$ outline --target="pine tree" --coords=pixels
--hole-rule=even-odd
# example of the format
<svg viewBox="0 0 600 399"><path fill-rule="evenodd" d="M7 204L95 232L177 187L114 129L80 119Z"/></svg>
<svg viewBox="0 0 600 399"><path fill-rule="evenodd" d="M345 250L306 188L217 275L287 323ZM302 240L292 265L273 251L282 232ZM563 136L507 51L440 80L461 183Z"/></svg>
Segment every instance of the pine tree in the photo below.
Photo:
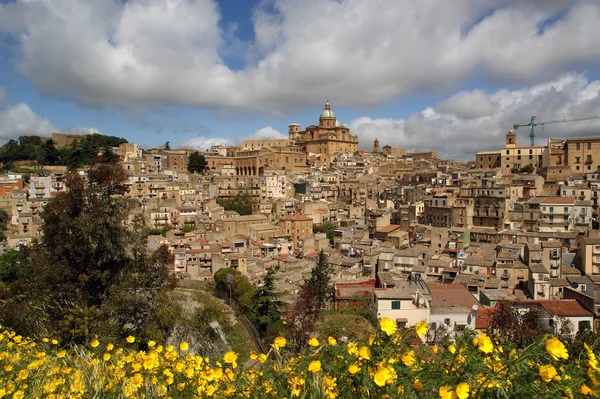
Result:
<svg viewBox="0 0 600 399"><path fill-rule="evenodd" d="M202 173L205 171L207 164L204 156L197 151L189 154L188 161L188 171L191 173Z"/></svg>
<svg viewBox="0 0 600 399"><path fill-rule="evenodd" d="M320 250L317 263L310 276L301 287L298 297L294 307L294 338L298 346L304 345L307 336L314 332L316 324L322 311L328 308L333 296L333 288L329 285L330 277L328 272L327 259L323 250Z"/></svg>
<svg viewBox="0 0 600 399"><path fill-rule="evenodd" d="M270 269L264 279L263 284L251 292L251 302L255 304L253 315L257 329L263 337L267 334L269 327L270 327L278 323L281 319L281 310L284 304L280 299L281 294L275 291L274 285L276 272L274 269Z"/></svg>

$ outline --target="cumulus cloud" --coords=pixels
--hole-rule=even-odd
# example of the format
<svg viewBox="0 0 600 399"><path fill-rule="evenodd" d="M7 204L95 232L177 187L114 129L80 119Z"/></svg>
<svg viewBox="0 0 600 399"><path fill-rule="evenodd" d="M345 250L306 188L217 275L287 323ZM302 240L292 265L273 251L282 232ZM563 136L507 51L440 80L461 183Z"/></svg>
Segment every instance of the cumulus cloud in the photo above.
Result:
<svg viewBox="0 0 600 399"><path fill-rule="evenodd" d="M258 130L254 133L250 135L244 137L239 140L242 142L248 140L259 140L282 139L287 139L288 135L282 133L275 129L271 126L267 126Z"/></svg>
<svg viewBox="0 0 600 399"><path fill-rule="evenodd" d="M218 145L230 146L234 145L233 141L225 138L219 138L200 136L191 139L185 142L182 147L186 148L190 148L204 151L209 149L213 146Z"/></svg>
<svg viewBox="0 0 600 399"><path fill-rule="evenodd" d="M238 146L242 146L245 140L261 140L282 139L286 139L289 137L270 126L266 126L251 134L232 139L201 136L193 138L184 143L182 147L204 150L209 149L212 145Z"/></svg>
<svg viewBox="0 0 600 399"><path fill-rule="evenodd" d="M0 109L0 140L6 140L18 137L24 135L31 135L48 136L57 129L52 126L51 122L46 118L41 117L34 113L28 105L23 103L21 103L8 107L4 109Z"/></svg>
<svg viewBox="0 0 600 399"><path fill-rule="evenodd" d="M0 5L0 30L16 38L18 68L44 94L69 98L86 105L127 107L172 104L220 109L257 110L273 114L280 114L330 98L337 106L369 106L406 96L417 91L450 91L475 72L491 78L531 83L541 75L554 76L574 64L600 60L600 2L589 0L564 1L470 0L405 1L389 0L270 0L259 2L252 18L255 36L251 43L240 43L234 29L219 29L220 12L215 0L132 0L125 2L109 0L18 0ZM231 69L223 57L233 51L246 54L247 63L239 70ZM462 117L482 116L489 111L483 103ZM448 112L470 98L464 94L446 105Z"/></svg>
<svg viewBox="0 0 600 399"><path fill-rule="evenodd" d="M97 129L98 128L90 127L80 126L76 126L68 130L68 133L81 135L88 134L104 134Z"/></svg>
<svg viewBox="0 0 600 399"><path fill-rule="evenodd" d="M2 102L6 97L6 92L1 86L0 88L0 102Z"/></svg>
<svg viewBox="0 0 600 399"><path fill-rule="evenodd" d="M501 90L488 94L479 90L463 91L433 107L429 107L405 119L393 119L362 117L353 120L348 124L354 134L358 134L361 148L372 149L373 139L378 138L381 146L387 145L398 146L414 151L437 150L441 157L445 157L464 160L473 158L477 151L501 149L505 142L505 135L514 123L527 123L534 114L538 121L560 120L583 116L600 116L600 80L589 81L583 74L565 74L555 80L517 90ZM600 130L600 120L589 120L585 121L551 124L535 127L536 145L544 145L548 138L564 138L597 134ZM519 145L529 145L529 128L522 128L516 131Z"/></svg>

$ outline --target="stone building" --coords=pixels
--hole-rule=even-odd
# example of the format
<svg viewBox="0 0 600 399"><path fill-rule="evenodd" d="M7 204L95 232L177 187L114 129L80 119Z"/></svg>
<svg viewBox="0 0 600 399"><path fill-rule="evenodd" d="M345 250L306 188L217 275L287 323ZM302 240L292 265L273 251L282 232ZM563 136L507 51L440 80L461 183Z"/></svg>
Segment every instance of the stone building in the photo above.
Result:
<svg viewBox="0 0 600 399"><path fill-rule="evenodd" d="M320 154L320 166L329 166L336 154L346 152L353 152L358 151L358 137L351 134L349 128L345 126L339 126L335 114L331 109L329 102L326 102L324 110L320 113L319 124L308 126L305 130L301 130L299 125L294 123L289 125L289 139L296 145L300 146L305 152L315 154Z"/></svg>

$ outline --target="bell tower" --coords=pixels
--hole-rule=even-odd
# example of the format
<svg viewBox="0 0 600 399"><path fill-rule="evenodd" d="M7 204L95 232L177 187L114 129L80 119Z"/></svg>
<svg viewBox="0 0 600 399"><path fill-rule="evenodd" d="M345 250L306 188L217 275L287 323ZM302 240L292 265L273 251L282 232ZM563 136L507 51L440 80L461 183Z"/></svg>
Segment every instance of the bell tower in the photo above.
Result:
<svg viewBox="0 0 600 399"><path fill-rule="evenodd" d="M375 153L379 153L379 140L376 138L374 141L374 148L373 152Z"/></svg>
<svg viewBox="0 0 600 399"><path fill-rule="evenodd" d="M516 146L516 141L517 137L513 130L512 129L507 133L506 138L506 148L515 148Z"/></svg>

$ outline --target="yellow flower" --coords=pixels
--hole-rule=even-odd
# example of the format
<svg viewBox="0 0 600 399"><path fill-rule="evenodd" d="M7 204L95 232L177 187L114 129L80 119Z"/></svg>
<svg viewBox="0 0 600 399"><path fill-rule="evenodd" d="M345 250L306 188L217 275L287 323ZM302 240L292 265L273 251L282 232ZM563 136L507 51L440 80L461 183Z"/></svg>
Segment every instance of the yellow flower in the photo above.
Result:
<svg viewBox="0 0 600 399"><path fill-rule="evenodd" d="M106 347L107 352L108 351L111 351L114 347L115 346L111 343L108 343Z"/></svg>
<svg viewBox="0 0 600 399"><path fill-rule="evenodd" d="M330 346L334 346L337 345L337 342L335 338L330 336L329 338L328 336L328 343Z"/></svg>
<svg viewBox="0 0 600 399"><path fill-rule="evenodd" d="M487 354L487 353L491 353L493 350L493 344L490 337L486 334L485 333L480 336L478 340L477 345L480 351Z"/></svg>
<svg viewBox="0 0 600 399"><path fill-rule="evenodd" d="M457 395L459 399L465 399L469 397L470 387L468 383L461 383L456 386L456 395Z"/></svg>
<svg viewBox="0 0 600 399"><path fill-rule="evenodd" d="M360 359L365 360L370 360L371 358L371 352L369 348L365 346L363 346L359 349L358 354Z"/></svg>
<svg viewBox="0 0 600 399"><path fill-rule="evenodd" d="M418 392L422 391L423 387L422 383L417 379L416 379L413 384L414 389Z"/></svg>
<svg viewBox="0 0 600 399"><path fill-rule="evenodd" d="M448 385L445 385L440 387L438 392L440 396L440 398L445 399L455 399L456 395L456 394L452 389L452 387Z"/></svg>
<svg viewBox="0 0 600 399"><path fill-rule="evenodd" d="M312 360L307 369L313 373L321 372L320 371L322 370L321 366L321 362L318 360L314 360L313 362Z"/></svg>
<svg viewBox="0 0 600 399"><path fill-rule="evenodd" d="M103 358L104 361L106 361L110 360L111 356L109 353L104 353Z"/></svg>
<svg viewBox="0 0 600 399"><path fill-rule="evenodd" d="M450 344L448 347L448 351L452 354L455 354L456 350L456 348L454 344Z"/></svg>
<svg viewBox="0 0 600 399"><path fill-rule="evenodd" d="M348 367L348 372L352 375L354 375L360 371L360 367L354 363Z"/></svg>
<svg viewBox="0 0 600 399"><path fill-rule="evenodd" d="M90 346L93 348L95 348L99 346L99 341L96 339L95 339L91 341Z"/></svg>
<svg viewBox="0 0 600 399"><path fill-rule="evenodd" d="M267 355L263 353L262 353L258 355L258 358L259 362L264 363L267 359Z"/></svg>
<svg viewBox="0 0 600 399"><path fill-rule="evenodd" d="M318 347L320 345L319 340L313 337L308 342L309 345L313 347Z"/></svg>
<svg viewBox="0 0 600 399"><path fill-rule="evenodd" d="M396 323L390 319L386 317L384 317L380 319L380 329L384 332L389 336L393 335L396 331L397 327Z"/></svg>
<svg viewBox="0 0 600 399"><path fill-rule="evenodd" d="M418 323L417 323L415 327L415 331L419 338L422 338L427 334L428 330L428 326L426 321L422 321Z"/></svg>
<svg viewBox="0 0 600 399"><path fill-rule="evenodd" d="M66 355L66 351L64 350L62 350L58 352L57 355L58 358L64 358Z"/></svg>
<svg viewBox="0 0 600 399"><path fill-rule="evenodd" d="M547 364L548 365L541 366L539 369L539 375L541 379L545 382L550 382L557 374L557 372L553 365Z"/></svg>
<svg viewBox="0 0 600 399"><path fill-rule="evenodd" d="M374 381L378 386L382 387L386 385L387 381L391 379L392 375L390 371L389 367L381 367L376 373L374 377Z"/></svg>
<svg viewBox="0 0 600 399"><path fill-rule="evenodd" d="M235 352L229 351L225 353L223 357L225 363L232 364L236 363L238 356Z"/></svg>
<svg viewBox="0 0 600 399"><path fill-rule="evenodd" d="M15 392L12 397L14 399L23 399L24 397L24 392L21 390L19 390Z"/></svg>
<svg viewBox="0 0 600 399"><path fill-rule="evenodd" d="M130 344L135 342L135 337L134 337L130 335L130 336L127 337L126 340L129 344L130 342Z"/></svg>
<svg viewBox="0 0 600 399"><path fill-rule="evenodd" d="M147 345L149 348L153 348L156 344L156 342L152 340L148 341Z"/></svg>
<svg viewBox="0 0 600 399"><path fill-rule="evenodd" d="M180 343L179 347L180 351L187 351L189 348L188 342L184 341Z"/></svg>
<svg viewBox="0 0 600 399"><path fill-rule="evenodd" d="M591 396L594 391L589 388L586 384L583 384L580 388L579 393L585 396Z"/></svg>
<svg viewBox="0 0 600 399"><path fill-rule="evenodd" d="M546 341L546 345L545 346L546 350L551 357L555 360L564 359L568 359L568 353L567 349L563 343L556 337L552 337Z"/></svg>
<svg viewBox="0 0 600 399"><path fill-rule="evenodd" d="M278 337L276 338L275 338L273 343L272 346L274 349L278 350L281 348L285 347L287 342L285 338L283 337Z"/></svg>
<svg viewBox="0 0 600 399"><path fill-rule="evenodd" d="M416 359L413 350L410 351L405 353L402 357L402 361L406 366L411 367L416 363Z"/></svg>
<svg viewBox="0 0 600 399"><path fill-rule="evenodd" d="M56 339L52 339L51 342L53 345L58 345L58 341Z"/></svg>

